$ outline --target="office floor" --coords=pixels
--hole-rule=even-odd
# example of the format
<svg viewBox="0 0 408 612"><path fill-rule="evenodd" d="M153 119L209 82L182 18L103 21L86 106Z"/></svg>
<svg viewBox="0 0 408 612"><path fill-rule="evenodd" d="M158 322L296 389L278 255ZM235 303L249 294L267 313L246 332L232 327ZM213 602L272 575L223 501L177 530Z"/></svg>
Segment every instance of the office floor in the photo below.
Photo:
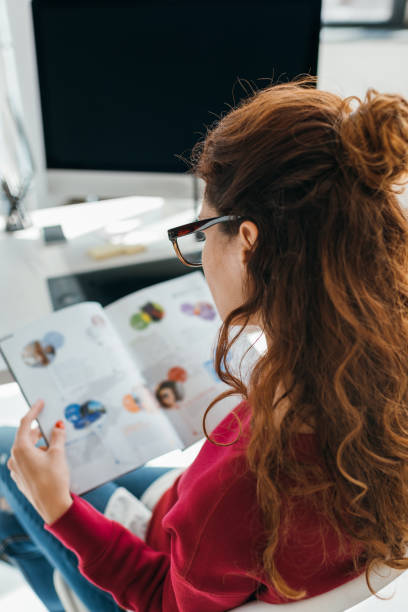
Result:
<svg viewBox="0 0 408 612"><path fill-rule="evenodd" d="M408 79L403 67L408 65L408 31L392 33L386 32L373 32L368 36L360 31L345 31L325 30L323 33L319 64L319 86L345 95L355 94L361 96L368 87L372 86L382 91L403 93L408 98ZM5 612L44 612L45 608L27 586L17 570L0 561L0 609ZM15 384L0 385L0 425L17 425L20 418L27 408L22 397L17 393ZM408 604L408 571L394 583L398 586L396 597L389 601L371 600L358 606L358 612L406 612ZM182 465L189 458L179 455L168 459L174 464ZM388 596L392 593L393 587L387 590Z"/></svg>
<svg viewBox="0 0 408 612"><path fill-rule="evenodd" d="M27 585L17 569L8 566L4 563L0 561L0 607L3 612L46 612L46 609L41 602L33 593Z"/></svg>

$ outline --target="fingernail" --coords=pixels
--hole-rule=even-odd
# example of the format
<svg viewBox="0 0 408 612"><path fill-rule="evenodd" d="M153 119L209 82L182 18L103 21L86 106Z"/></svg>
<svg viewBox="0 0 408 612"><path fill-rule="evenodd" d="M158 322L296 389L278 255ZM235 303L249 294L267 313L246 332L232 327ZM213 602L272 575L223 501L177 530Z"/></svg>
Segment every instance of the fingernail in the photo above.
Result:
<svg viewBox="0 0 408 612"><path fill-rule="evenodd" d="M56 422L55 425L56 428L64 429L65 427L64 421L60 420Z"/></svg>
<svg viewBox="0 0 408 612"><path fill-rule="evenodd" d="M37 406L43 403L43 399L37 399L34 404L34 406Z"/></svg>

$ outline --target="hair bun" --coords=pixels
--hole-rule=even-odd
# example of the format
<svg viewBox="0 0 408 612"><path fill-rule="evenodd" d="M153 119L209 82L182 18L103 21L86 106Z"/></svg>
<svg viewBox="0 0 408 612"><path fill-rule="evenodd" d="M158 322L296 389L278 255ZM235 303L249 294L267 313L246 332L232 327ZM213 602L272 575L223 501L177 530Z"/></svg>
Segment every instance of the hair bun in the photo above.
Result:
<svg viewBox="0 0 408 612"><path fill-rule="evenodd" d="M408 101L398 94L382 94L373 89L369 89L363 102L355 96L347 98L343 101L343 117L340 123L339 137L346 154L346 164L354 169L366 185L375 190L387 190L396 185L401 185L408 181ZM353 111L353 104L356 100L359 105Z"/></svg>

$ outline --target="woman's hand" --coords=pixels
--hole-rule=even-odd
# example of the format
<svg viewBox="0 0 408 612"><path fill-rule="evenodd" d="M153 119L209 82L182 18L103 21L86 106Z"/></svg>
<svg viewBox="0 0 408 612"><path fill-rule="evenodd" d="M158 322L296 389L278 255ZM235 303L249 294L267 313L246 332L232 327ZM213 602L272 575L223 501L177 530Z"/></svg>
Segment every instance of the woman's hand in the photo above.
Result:
<svg viewBox="0 0 408 612"><path fill-rule="evenodd" d="M47 524L51 524L63 515L73 502L69 489L69 472L65 452L65 435L64 424L61 420L56 423L52 432L49 448L39 448L34 445L42 437L39 429L31 429L31 424L41 411L44 405L43 400L38 400L21 420L11 452L11 456L7 464L12 478L20 490L28 499Z"/></svg>

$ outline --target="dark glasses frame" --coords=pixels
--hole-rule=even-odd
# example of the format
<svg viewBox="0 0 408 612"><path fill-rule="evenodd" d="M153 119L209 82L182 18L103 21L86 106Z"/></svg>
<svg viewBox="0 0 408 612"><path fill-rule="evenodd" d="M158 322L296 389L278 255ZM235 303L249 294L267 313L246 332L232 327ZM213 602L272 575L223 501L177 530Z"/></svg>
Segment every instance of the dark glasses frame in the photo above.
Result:
<svg viewBox="0 0 408 612"><path fill-rule="evenodd" d="M183 237L198 231L203 231L221 222L234 221L241 219L242 217L235 215L222 215L224 216L215 217L196 221L172 228L168 230L168 237L172 244L178 258L183 264L189 267L201 267L202 263L192 263L186 260L179 249L177 242L177 238Z"/></svg>

